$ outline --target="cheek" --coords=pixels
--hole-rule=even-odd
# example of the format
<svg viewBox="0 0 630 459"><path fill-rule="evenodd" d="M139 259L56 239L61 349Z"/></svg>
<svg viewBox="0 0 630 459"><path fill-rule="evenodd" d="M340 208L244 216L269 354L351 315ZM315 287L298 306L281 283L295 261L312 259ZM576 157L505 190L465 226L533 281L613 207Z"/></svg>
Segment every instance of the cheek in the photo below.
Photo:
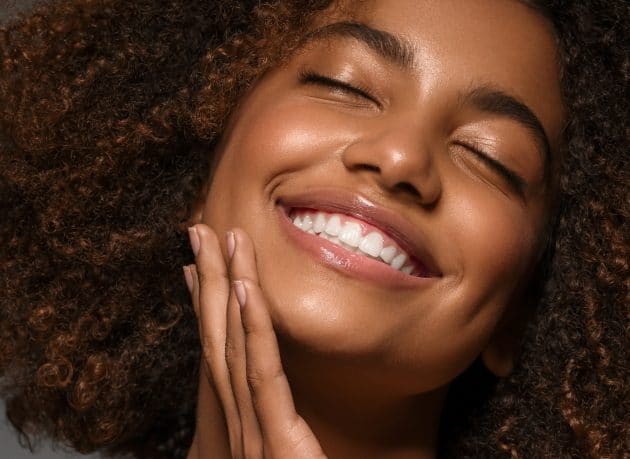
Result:
<svg viewBox="0 0 630 459"><path fill-rule="evenodd" d="M356 136L356 127L340 125L324 108L302 99L290 98L280 100L256 95L246 101L234 118L236 122L227 130L223 140L217 149L220 159L212 180L208 202L208 221L225 230L231 225L242 225L255 233L256 229L246 223L251 216L251 206L266 206L271 203L265 200L272 185L293 172L317 174L317 169L322 167ZM231 221L220 223L228 217ZM251 201L260 199L260 203Z"/></svg>
<svg viewBox="0 0 630 459"><path fill-rule="evenodd" d="M236 128L229 132L228 137L219 169L231 175L247 176L258 183L267 182L279 174L306 168L322 161L322 155L335 151L335 144L347 136L337 128L311 103L290 99L271 104L266 100L250 100L242 110Z"/></svg>
<svg viewBox="0 0 630 459"><path fill-rule="evenodd" d="M536 234L539 219L538 212L527 208L515 198L509 198L485 184L474 184L470 186L462 186L455 194L448 208L449 216L452 223L447 229L448 239L453 242L454 255L464 282L472 283L468 287L472 294L476 289L485 291L486 298L499 298L506 300L505 296L510 293L521 280L536 250Z"/></svg>
<svg viewBox="0 0 630 459"><path fill-rule="evenodd" d="M234 117L234 124L228 128L215 153L220 159L212 177L206 208L208 222L219 229L225 229L237 225L254 230L247 223L247 219L252 216L251 207L255 208L264 205L265 189L270 182L280 174L304 167L308 162L308 146L315 145L319 140L314 129L305 122L292 118L290 107L274 106L255 99L248 100Z"/></svg>
<svg viewBox="0 0 630 459"><path fill-rule="evenodd" d="M491 283L499 285L509 279L519 279L529 255L531 244L527 222L519 222L518 218L511 218L508 212L502 214L502 209L497 209L496 213L471 213L466 220L466 230L461 236L464 247L467 247L465 266L475 270L474 274L487 279Z"/></svg>
<svg viewBox="0 0 630 459"><path fill-rule="evenodd" d="M535 252L537 214L526 211L520 204L508 202L501 196L488 196L486 190L461 185L451 197L445 195L444 209L441 215L441 253L448 253L452 276L437 294L428 299L424 298L391 337L392 349L388 352L397 359L400 366L416 370L418 380L426 384L425 389L447 383L463 371L483 350L508 305L512 302Z"/></svg>

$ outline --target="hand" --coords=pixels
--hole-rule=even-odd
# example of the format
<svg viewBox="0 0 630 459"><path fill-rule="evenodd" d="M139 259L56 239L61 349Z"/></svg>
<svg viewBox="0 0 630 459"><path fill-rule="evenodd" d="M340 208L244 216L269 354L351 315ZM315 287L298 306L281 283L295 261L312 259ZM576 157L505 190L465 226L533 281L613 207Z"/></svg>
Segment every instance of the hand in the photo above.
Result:
<svg viewBox="0 0 630 459"><path fill-rule="evenodd" d="M326 458L318 441L305 421L297 414L287 379L282 367L278 345L265 299L259 285L252 241L244 231L237 229L227 234L228 267L226 266L216 234L207 225L199 224L191 228L191 243L196 254L196 264L183 268L198 320L203 354L203 366L207 380L214 389L224 414L232 458L259 459L266 458L279 459L284 458L299 459ZM205 413L198 413L197 428L191 454L201 459L216 458L216 450L207 450L200 429Z"/></svg>

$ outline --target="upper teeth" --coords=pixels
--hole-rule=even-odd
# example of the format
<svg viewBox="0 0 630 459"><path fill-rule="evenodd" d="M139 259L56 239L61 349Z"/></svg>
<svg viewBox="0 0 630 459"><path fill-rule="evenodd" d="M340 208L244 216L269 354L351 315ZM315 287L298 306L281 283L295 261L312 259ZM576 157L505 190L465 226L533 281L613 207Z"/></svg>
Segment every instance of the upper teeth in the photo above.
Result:
<svg viewBox="0 0 630 459"><path fill-rule="evenodd" d="M385 244L386 237L377 231L371 231L363 236L361 225L355 221L349 220L347 216L339 214L330 214L322 212L314 213L300 213L293 216L293 224L300 229L311 234L317 234L333 243L353 252L368 256L388 264L393 268L407 274L411 274L414 268L411 264L405 265L409 258L408 254L395 245ZM347 221L342 223L342 218Z"/></svg>

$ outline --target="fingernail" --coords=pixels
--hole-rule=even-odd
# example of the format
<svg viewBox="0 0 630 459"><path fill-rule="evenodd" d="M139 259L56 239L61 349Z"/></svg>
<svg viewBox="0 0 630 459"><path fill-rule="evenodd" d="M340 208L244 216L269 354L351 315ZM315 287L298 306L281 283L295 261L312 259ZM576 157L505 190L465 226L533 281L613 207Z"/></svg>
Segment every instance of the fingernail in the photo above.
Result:
<svg viewBox="0 0 630 459"><path fill-rule="evenodd" d="M242 281L234 281L234 289L241 309L244 308L246 301L246 290L244 285Z"/></svg>
<svg viewBox="0 0 630 459"><path fill-rule="evenodd" d="M235 250L235 236L233 232L229 230L226 234L226 239L228 255L230 259L232 258Z"/></svg>
<svg viewBox="0 0 630 459"><path fill-rule="evenodd" d="M194 227L189 227L188 229L190 242L192 250L194 255L197 256L198 253L200 248L200 242L198 233L196 228Z"/></svg>
<svg viewBox="0 0 630 459"><path fill-rule="evenodd" d="M188 289L190 293L192 293L194 284L193 277L190 267L191 266L184 266L183 269L186 284Z"/></svg>

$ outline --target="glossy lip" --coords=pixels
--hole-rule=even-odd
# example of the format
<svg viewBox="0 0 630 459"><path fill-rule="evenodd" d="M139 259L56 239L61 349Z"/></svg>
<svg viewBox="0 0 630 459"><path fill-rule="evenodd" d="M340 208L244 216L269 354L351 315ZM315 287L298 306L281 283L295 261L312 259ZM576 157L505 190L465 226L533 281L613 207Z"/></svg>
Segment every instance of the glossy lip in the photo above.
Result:
<svg viewBox="0 0 630 459"><path fill-rule="evenodd" d="M327 264L341 270L376 282L405 287L417 286L442 275L436 263L429 253L423 236L419 230L397 213L389 209L377 205L366 197L359 194L337 189L318 189L293 195L283 196L277 200L281 224L293 241ZM426 277L409 276L383 263L349 251L318 236L309 234L295 227L289 217L289 212L294 208L307 208L332 213L344 214L358 219L378 228L392 238L405 251L420 262L427 271Z"/></svg>

